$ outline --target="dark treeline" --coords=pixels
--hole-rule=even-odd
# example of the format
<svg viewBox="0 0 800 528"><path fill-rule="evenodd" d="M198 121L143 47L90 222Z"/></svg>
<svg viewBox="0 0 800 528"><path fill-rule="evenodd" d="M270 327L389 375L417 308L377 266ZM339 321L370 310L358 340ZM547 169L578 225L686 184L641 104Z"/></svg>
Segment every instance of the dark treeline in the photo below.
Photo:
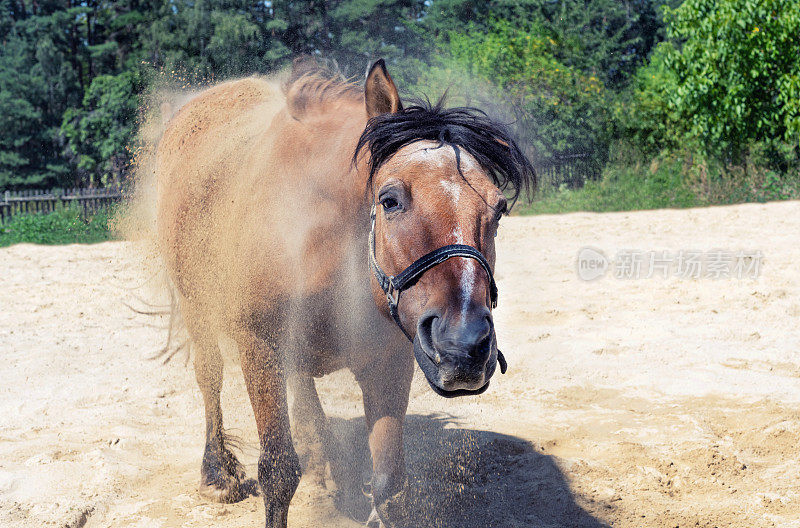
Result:
<svg viewBox="0 0 800 528"><path fill-rule="evenodd" d="M295 55L310 54L335 61L347 75L361 75L371 60L384 56L408 94L436 97L449 88L452 103L488 107L514 123L536 164L545 167L575 158L599 170L610 163L636 163L679 151L696 159L713 159L723 167L746 165L756 152L759 164L784 173L794 166L800 120L797 56L798 3L790 0L363 0L298 1L144 0L102 1L0 0L0 188L100 185L127 178L142 94L157 80L166 77L197 85L233 76L271 72L287 65ZM747 60L758 48L773 50Z"/></svg>
<svg viewBox="0 0 800 528"><path fill-rule="evenodd" d="M387 43L402 41L396 27L422 16L423 3L410 1L387 2L369 1L326 2L179 0L68 1L40 0L36 1L0 0L0 131L0 188L33 186L98 184L103 179L125 176L139 98L155 70L172 71L192 82L277 69L299 53L320 53L355 62L379 51L398 58L404 51Z"/></svg>

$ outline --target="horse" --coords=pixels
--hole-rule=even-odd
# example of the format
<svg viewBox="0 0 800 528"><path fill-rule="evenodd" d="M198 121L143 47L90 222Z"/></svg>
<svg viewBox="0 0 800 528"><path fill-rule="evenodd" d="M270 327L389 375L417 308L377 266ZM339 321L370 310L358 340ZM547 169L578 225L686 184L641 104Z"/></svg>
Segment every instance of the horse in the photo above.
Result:
<svg viewBox="0 0 800 528"><path fill-rule="evenodd" d="M352 477L333 439L313 379L347 367L361 388L372 465L370 526L401 526L406 482L402 435L415 359L433 391L448 398L485 392L498 365L504 370L505 361L498 349L492 314L498 296L494 280L495 238L501 216L507 214L517 197L537 183L534 170L506 127L475 108L451 108L423 101L404 106L383 59L370 66L363 87L312 60L297 60L283 85L255 76L221 83L201 91L172 116L157 147L155 169L157 184L157 242L192 344L194 371L205 404L205 446L201 464L200 494L215 501L235 502L248 496L247 479L224 431L220 399L224 363L218 343L221 335L235 342L261 445L256 475L263 496L267 528L287 527L288 507L301 477L301 461L291 436L305 435L308 445L317 446L304 465L323 484L327 463L334 479ZM287 389L296 395L289 410Z"/></svg>

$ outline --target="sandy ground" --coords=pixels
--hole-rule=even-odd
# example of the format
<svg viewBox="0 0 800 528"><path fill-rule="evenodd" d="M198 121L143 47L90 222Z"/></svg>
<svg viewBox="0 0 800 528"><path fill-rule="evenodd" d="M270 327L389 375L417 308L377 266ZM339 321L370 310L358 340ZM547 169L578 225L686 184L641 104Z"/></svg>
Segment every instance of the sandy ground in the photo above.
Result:
<svg viewBox="0 0 800 528"><path fill-rule="evenodd" d="M453 401L437 398L417 375L407 421L408 461L414 512L419 526L466 527L800 527L800 279L800 202L691 210L506 218L498 240L500 305L495 316L501 345L510 365L508 375L496 377L486 395ZM20 244L0 251L0 526L106 527L263 526L263 505L259 497L228 506L204 502L197 493L203 430L201 400L190 369L178 358L165 366L146 359L164 343L166 319L135 314L122 305L146 278L132 243L108 243L91 246L40 247ZM622 250L760 250L764 257L758 279L614 278L612 269L605 278L586 283L576 275L576 255L583 246L594 246L610 257ZM362 426L360 397L349 373L339 373L318 383L324 404L343 442L358 445ZM359 527L337 508L333 489L320 489L304 478L292 504L290 526ZM244 438L242 458L253 476L257 454L252 417L236 364L228 366L223 402L227 424Z"/></svg>

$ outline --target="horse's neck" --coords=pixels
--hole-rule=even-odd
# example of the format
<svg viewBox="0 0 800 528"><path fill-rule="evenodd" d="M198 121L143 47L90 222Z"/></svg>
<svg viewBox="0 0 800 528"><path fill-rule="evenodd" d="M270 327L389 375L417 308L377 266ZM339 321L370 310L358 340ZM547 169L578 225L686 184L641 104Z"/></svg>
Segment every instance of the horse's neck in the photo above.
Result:
<svg viewBox="0 0 800 528"><path fill-rule="evenodd" d="M322 160L322 170L318 173L322 178L321 183L330 196L350 213L348 217L359 223L368 212L371 195L367 188L368 173L363 155L354 159L355 148L367 122L367 118L363 101L348 101L332 105L316 118L316 125L322 131L318 147L312 155Z"/></svg>

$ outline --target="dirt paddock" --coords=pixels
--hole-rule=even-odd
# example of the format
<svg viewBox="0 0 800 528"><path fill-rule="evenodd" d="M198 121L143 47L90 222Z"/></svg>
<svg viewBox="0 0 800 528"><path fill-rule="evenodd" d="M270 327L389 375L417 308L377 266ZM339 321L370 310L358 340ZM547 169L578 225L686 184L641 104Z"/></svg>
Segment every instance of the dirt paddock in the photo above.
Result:
<svg viewBox="0 0 800 528"><path fill-rule="evenodd" d="M488 393L471 399L445 400L434 395L420 375L415 378L407 421L406 441L413 520L417 526L461 528L564 527L800 527L800 202L691 210L505 218L498 240L497 278L501 295L496 321L500 345L509 362L509 374L496 376ZM203 434L202 403L191 371L180 356L165 366L146 359L164 344L166 319L135 314L123 305L147 278L134 243L115 242L96 245L51 247L18 245L0 250L0 527L261 527L264 506L257 496L230 506L207 503L197 493ZM597 247L610 257L622 251L761 251L759 277L617 279L612 268L604 278L585 283L576 273L576 256L583 246ZM349 374L339 373L318 382L323 403L341 440L361 452L363 423L360 396ZM290 527L355 527L332 485L322 490L304 478L290 509ZM253 477L258 453L253 421L237 365L228 365L222 401L227 425L242 438L242 458Z"/></svg>

